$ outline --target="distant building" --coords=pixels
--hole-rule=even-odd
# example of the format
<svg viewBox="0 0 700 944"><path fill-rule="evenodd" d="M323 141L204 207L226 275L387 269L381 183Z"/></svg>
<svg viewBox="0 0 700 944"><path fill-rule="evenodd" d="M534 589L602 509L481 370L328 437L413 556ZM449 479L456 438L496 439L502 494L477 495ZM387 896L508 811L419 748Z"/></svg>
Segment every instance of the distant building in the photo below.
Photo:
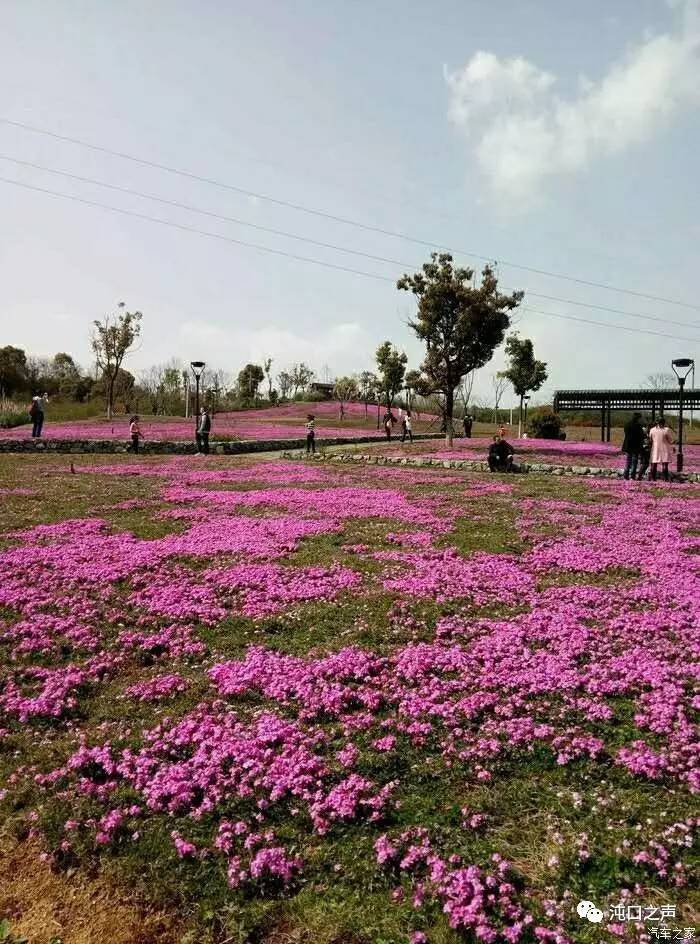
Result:
<svg viewBox="0 0 700 944"><path fill-rule="evenodd" d="M319 395L328 400L332 399L333 395L334 384L329 382L323 382L315 381L310 384L310 392L315 395Z"/></svg>

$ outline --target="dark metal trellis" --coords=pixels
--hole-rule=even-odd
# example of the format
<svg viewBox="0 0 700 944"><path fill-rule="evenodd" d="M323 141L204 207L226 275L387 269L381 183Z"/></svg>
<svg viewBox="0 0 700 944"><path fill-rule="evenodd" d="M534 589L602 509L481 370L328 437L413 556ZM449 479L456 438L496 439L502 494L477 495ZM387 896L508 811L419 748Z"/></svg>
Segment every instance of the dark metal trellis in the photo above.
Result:
<svg viewBox="0 0 700 944"><path fill-rule="evenodd" d="M613 410L635 410L651 412L651 419L655 421L657 414L662 417L667 409L677 410L679 406L679 389L663 390L651 389L609 390L564 390L556 392L554 398L554 412L577 411L599 411L601 419L601 441L611 441L611 416ZM685 389L683 399L684 407L691 409L700 408L700 390L691 390Z"/></svg>

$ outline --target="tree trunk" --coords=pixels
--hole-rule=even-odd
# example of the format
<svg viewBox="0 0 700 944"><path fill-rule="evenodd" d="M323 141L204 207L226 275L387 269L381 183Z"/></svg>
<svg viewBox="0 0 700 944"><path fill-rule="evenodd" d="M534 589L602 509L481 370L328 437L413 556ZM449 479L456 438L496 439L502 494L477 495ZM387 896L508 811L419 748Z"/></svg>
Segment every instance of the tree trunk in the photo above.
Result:
<svg viewBox="0 0 700 944"><path fill-rule="evenodd" d="M114 388L115 379L109 379L107 386L107 419L111 421L113 414Z"/></svg>
<svg viewBox="0 0 700 944"><path fill-rule="evenodd" d="M446 444L451 448L453 444L454 430L453 423L454 401L454 389L451 389L446 392L445 401L445 428Z"/></svg>

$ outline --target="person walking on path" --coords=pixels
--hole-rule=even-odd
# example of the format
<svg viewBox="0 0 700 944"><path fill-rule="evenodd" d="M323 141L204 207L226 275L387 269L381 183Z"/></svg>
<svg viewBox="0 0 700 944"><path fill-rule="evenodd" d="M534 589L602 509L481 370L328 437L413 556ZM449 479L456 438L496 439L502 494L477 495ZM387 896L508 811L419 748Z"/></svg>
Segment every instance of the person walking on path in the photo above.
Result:
<svg viewBox="0 0 700 944"><path fill-rule="evenodd" d="M198 456L202 454L209 455L209 437L211 429L211 418L207 407L202 407L198 423L196 436L198 452Z"/></svg>
<svg viewBox="0 0 700 944"><path fill-rule="evenodd" d="M472 438L472 433L473 419L470 414L465 414L463 418L464 438Z"/></svg>
<svg viewBox="0 0 700 944"><path fill-rule="evenodd" d="M43 396L37 395L33 397L29 410L29 414L33 424L32 434L32 438L41 438L44 420L44 407L48 400L48 394L44 392Z"/></svg>
<svg viewBox="0 0 700 944"><path fill-rule="evenodd" d="M139 450L139 441L142 435L140 428L138 414L131 417L130 426L130 433L132 449L135 454L138 454Z"/></svg>
<svg viewBox="0 0 700 944"><path fill-rule="evenodd" d="M652 428L652 424L647 424L644 428L644 432L641 450L640 453L640 462L638 476L639 481L643 480L648 469L650 462L651 444L650 433Z"/></svg>
<svg viewBox="0 0 700 944"><path fill-rule="evenodd" d="M641 423L641 414L636 412L628 423L624 426L624 438L621 451L626 455L626 459L623 474L623 478L627 480L635 478L644 440L644 429Z"/></svg>
<svg viewBox="0 0 700 944"><path fill-rule="evenodd" d="M650 432L651 447L650 462L650 479L656 481L658 466L660 463L662 467L662 476L664 480L669 481L669 471L668 466L671 459L673 450L672 446L673 442L671 432L667 426L663 416L657 421L657 425Z"/></svg>
<svg viewBox="0 0 700 944"><path fill-rule="evenodd" d="M413 443L412 424L411 419L411 414L410 410L407 410L402 419L402 443L405 442L406 437L408 436L410 443Z"/></svg>
<svg viewBox="0 0 700 944"><path fill-rule="evenodd" d="M306 431L306 454L315 454L315 418L314 414L307 414L307 421L305 425Z"/></svg>
<svg viewBox="0 0 700 944"><path fill-rule="evenodd" d="M383 419L383 423L385 431L387 441L391 441L392 428L395 422L395 418L389 409L385 414Z"/></svg>

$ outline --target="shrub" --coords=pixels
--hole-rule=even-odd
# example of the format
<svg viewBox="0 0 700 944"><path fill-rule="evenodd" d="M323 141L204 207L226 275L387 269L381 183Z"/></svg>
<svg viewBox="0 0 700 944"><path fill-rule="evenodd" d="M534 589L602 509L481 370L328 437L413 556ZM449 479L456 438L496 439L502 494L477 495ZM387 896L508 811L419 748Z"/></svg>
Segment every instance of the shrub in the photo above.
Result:
<svg viewBox="0 0 700 944"><path fill-rule="evenodd" d="M552 411L548 406L534 409L529 417L528 428L528 433L535 438L548 439L561 439L561 417Z"/></svg>
<svg viewBox="0 0 700 944"><path fill-rule="evenodd" d="M0 414L0 428L5 429L13 428L30 423L31 420L27 411L19 410L13 410L11 411Z"/></svg>

